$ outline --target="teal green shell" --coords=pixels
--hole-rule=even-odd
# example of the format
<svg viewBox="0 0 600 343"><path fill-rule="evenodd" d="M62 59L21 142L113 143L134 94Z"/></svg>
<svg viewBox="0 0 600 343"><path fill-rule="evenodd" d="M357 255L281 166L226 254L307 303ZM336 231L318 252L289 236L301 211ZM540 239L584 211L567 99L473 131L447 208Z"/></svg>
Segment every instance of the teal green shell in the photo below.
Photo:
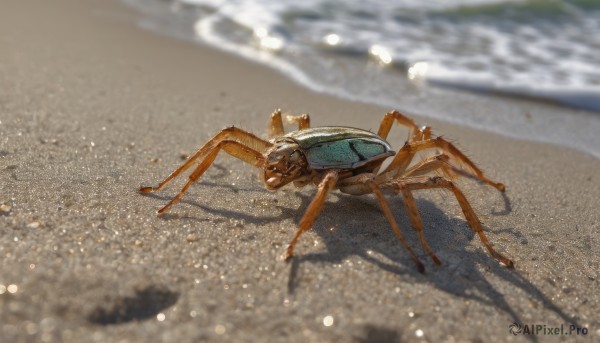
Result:
<svg viewBox="0 0 600 343"><path fill-rule="evenodd" d="M354 169L373 161L386 158L395 154L390 145L383 139L376 134L371 132L359 129L346 127L317 127L291 132L283 137L288 138L299 144L303 151L309 164L312 169L330 169L334 168L345 169Z"/></svg>

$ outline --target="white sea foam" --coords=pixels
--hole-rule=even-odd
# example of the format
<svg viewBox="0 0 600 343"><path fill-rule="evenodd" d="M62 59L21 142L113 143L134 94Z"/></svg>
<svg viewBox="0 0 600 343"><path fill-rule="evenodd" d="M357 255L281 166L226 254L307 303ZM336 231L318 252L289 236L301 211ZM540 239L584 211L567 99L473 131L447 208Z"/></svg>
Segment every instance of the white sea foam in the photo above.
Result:
<svg viewBox="0 0 600 343"><path fill-rule="evenodd" d="M268 0L184 0L184 2L210 7L219 15L248 30L262 29L274 34L271 43L283 48L310 51L329 34L335 34L344 39L345 46L357 50L369 51L373 46L386 53L385 60L400 61L409 65L423 60L433 67L428 70L427 78L459 83L463 80L485 81L499 91L513 88L526 89L530 86L552 89L585 88L589 91L600 92L600 56L596 53L600 45L600 5L592 15L577 9L564 0L540 9L527 6L528 2L523 0L454 0L434 1L406 0L393 2L377 0L352 0L343 2L328 0L306 0L299 2ZM215 32L226 37L230 32Z"/></svg>
<svg viewBox="0 0 600 343"><path fill-rule="evenodd" d="M176 0L165 6L164 1L124 0L147 11L152 4L170 8L170 13L154 13L154 24L149 20L144 23L158 31L165 31L165 17L170 16L173 23L189 20L189 32L179 32L180 37L198 39L222 49L271 66L313 90L332 93L346 98L405 108L406 94L418 98L423 89L416 88L412 81L479 92L494 93L554 101L564 105L600 111L600 26L600 3L590 8L578 8L575 1L558 0L545 3L525 0L405 0L392 2L379 0L304 0L300 2L268 0ZM552 142L581 149L600 157L600 116L568 118L580 131L578 135L562 132L559 125L567 119L550 114L534 128L516 127L521 115L506 114L497 118L460 115L425 111L429 116L495 131L521 138ZM369 60L376 62L382 66L370 65ZM194 4L195 11L185 4Z"/></svg>

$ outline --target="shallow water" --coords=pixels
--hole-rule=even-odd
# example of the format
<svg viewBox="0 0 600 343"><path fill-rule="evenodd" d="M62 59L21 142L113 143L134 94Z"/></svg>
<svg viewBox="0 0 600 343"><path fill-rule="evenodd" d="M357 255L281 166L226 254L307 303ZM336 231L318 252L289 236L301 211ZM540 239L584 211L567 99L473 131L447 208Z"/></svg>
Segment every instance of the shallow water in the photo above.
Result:
<svg viewBox="0 0 600 343"><path fill-rule="evenodd" d="M225 2L216 0L153 1L125 0L148 15L142 25L150 29L208 43L217 47L275 67L290 77L310 88L348 98L397 108L405 95L422 96L423 87L447 87L479 93L506 95L556 103L566 106L600 112L600 14L600 1L588 0L509 0L397 1L393 3L376 0L352 0L343 2L328 0L305 0L301 2L266 0L233 0ZM582 114L565 118L548 116L540 127L523 129L511 124L516 118L487 118L469 117L439 118L523 138L545 141L573 147L600 156L600 142L595 133L600 127L598 116ZM579 137L572 137L572 127L581 130ZM569 121L569 128L560 128L559 123Z"/></svg>

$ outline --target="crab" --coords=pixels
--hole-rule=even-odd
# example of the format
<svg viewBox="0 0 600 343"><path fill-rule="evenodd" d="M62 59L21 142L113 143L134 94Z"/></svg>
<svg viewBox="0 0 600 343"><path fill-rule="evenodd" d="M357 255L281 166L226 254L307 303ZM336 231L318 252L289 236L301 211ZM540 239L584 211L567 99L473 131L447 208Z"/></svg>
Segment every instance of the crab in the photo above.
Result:
<svg viewBox="0 0 600 343"><path fill-rule="evenodd" d="M233 126L223 129L195 152L180 166L155 187L141 187L138 192L146 193L160 190L169 182L193 166L197 164L186 183L176 196L157 211L159 215L166 212L181 199L190 186L199 179L215 160L219 152L223 151L259 169L260 178L268 190L276 190L290 183L297 187L313 184L317 186L317 192L305 212L294 235L282 256L283 260L288 261L293 255L295 246L300 236L311 228L323 207L328 194L335 189L353 195L374 194L393 231L414 262L418 271L424 273L425 267L403 235L382 191L389 190L402 195L410 222L424 250L436 265L440 265L441 261L432 250L424 237L422 221L412 192L424 189L447 189L454 195L471 229L476 233L491 256L504 266L513 267L513 262L495 250L483 232L482 225L466 197L452 180L458 176L468 176L489 184L504 193L505 186L488 178L470 159L450 142L440 136L434 137L429 126L420 128L413 119L397 111L391 111L385 114L377 133L355 128L336 126L311 128L309 115L287 116L288 121L298 125L298 130L285 134L281 110L276 110L271 116L269 127L271 140L262 139L251 133ZM409 138L396 153L386 139L395 121L409 129ZM441 152L414 163L416 154L426 149ZM382 169L383 162L393 156L391 163Z"/></svg>

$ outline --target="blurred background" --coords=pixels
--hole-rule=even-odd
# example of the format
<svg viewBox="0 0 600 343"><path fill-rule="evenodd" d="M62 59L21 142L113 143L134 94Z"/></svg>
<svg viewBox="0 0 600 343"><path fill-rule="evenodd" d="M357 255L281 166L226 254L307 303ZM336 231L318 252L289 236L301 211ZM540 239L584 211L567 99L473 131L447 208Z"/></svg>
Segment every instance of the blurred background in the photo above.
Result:
<svg viewBox="0 0 600 343"><path fill-rule="evenodd" d="M280 1L276 0L125 0L147 15L141 24L146 28L186 39L209 44L281 70L287 76L316 91L331 93L345 98L407 110L520 138L537 140L569 146L600 156L600 142L595 136L599 129L600 91L600 0L440 0L434 1L402 0L398 1L364 0L335 1L331 0ZM444 87L474 94L498 95L554 104L582 111L580 115L547 115L534 127L523 128L522 114L500 113L488 114L497 118L480 117L467 113L438 113L434 110L414 103L432 101ZM572 137L570 129L563 132L559 129L564 120L581 129L579 137Z"/></svg>

